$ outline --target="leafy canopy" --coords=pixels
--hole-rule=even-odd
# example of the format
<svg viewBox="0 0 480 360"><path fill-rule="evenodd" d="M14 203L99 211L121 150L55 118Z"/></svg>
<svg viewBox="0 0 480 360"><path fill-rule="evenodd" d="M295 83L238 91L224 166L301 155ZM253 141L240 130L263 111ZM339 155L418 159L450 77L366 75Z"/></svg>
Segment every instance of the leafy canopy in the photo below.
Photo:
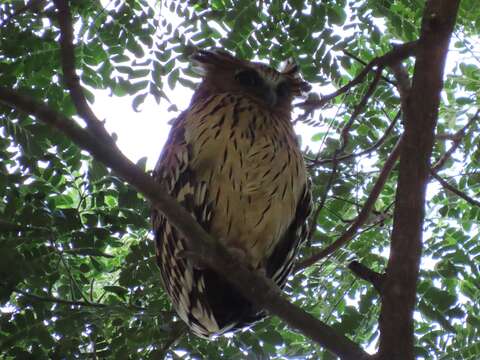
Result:
<svg viewBox="0 0 480 360"><path fill-rule="evenodd" d="M165 356L169 358L241 359L248 353L251 358L334 358L324 350L272 317L248 331L209 342L190 336L175 315L162 289L149 234L149 205L134 190L60 134L20 112L2 105L0 113L0 352L8 359L81 358L89 356L132 359ZM418 39L423 2L418 0L384 1L280 1L218 0L193 2L165 1L154 5L144 0L108 1L71 1L75 23L77 67L89 101L94 102L95 89L109 89L114 96L131 95L134 110L148 97L167 102L167 92L178 86L193 87L197 80L187 63L193 48L220 46L246 59L255 57L275 65L292 56L306 79L317 87L330 84L336 87L346 84L372 59L389 51L393 44ZM424 230L424 248L415 318L416 350L419 359L477 359L480 355L480 252L479 231L480 209L432 181ZM379 298L372 286L354 277L346 267L353 257L380 273L386 266L397 175L394 170L376 203L370 219L349 245L295 276L286 290L293 302L367 348L374 349L378 333ZM53 3L32 1L33 7L16 1L0 3L0 83L43 101L69 117L76 113L62 82L58 40L59 30ZM304 259L335 240L357 215L403 127L397 122L380 146L362 156L350 158L335 165L325 161L311 166L316 204L323 203L310 244L302 250ZM463 0L449 55L433 159L435 163L456 139L452 135L466 124L478 107L480 78L480 9L474 0ZM400 102L391 73L386 71L366 108L351 126L344 154L363 152L380 140L399 110ZM313 142L320 145L321 153L305 150L306 159L331 159L341 144L340 133L374 77L371 73L363 83L330 102L327 108L311 116L321 126L309 128ZM480 190L478 121L470 125L458 149L443 168L440 175L459 190L475 198ZM408 73L412 73L413 62L406 62Z"/></svg>

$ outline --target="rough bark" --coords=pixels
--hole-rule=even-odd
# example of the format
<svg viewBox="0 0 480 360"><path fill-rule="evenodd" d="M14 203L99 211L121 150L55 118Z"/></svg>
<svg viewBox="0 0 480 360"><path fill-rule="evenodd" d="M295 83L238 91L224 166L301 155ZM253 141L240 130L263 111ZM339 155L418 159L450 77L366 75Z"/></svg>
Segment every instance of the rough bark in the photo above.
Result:
<svg viewBox="0 0 480 360"><path fill-rule="evenodd" d="M401 155L392 235L389 260L387 265L385 282L382 291L382 305L380 317L380 345L378 358L387 360L407 360L414 359L414 333L413 314L415 306L416 291L422 247L422 231L425 209L425 196L429 173L430 158L432 150L441 92L443 84L443 76L447 51L459 4L459 0L433 0L426 2L423 17L420 38L411 90L406 100L405 119L405 137Z"/></svg>

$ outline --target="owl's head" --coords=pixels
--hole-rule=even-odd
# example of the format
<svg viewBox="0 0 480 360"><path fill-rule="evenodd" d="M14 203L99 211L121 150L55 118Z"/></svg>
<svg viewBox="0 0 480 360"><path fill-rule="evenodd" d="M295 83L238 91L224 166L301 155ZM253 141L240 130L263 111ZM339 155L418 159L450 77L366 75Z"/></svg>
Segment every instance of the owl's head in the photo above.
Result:
<svg viewBox="0 0 480 360"><path fill-rule="evenodd" d="M216 93L229 93L245 95L271 109L284 110L290 110L293 98L311 89L310 85L301 79L297 66L289 62L279 71L261 63L251 62L239 59L222 50L216 49L211 51L203 50L198 51L192 56L195 69L203 76L203 81L194 95L194 101Z"/></svg>

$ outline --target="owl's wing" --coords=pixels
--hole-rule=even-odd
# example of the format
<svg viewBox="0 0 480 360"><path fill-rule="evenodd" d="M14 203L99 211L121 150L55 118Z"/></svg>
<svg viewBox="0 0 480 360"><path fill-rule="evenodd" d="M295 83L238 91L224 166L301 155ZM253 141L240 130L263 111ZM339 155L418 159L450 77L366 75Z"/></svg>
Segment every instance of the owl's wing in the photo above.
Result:
<svg viewBox="0 0 480 360"><path fill-rule="evenodd" d="M183 237L167 220L160 212L152 210L152 219L157 251L157 260L165 290L170 296L179 316L186 322L194 333L202 337L208 337L212 334L219 334L233 330L257 320L263 316L234 288L224 279L214 271L207 268L203 269L196 268L182 253L186 248L185 241ZM192 148L185 139L184 128L184 122L189 113L182 113L173 125L169 137L155 169L154 174L155 179L166 187L170 195L176 199L196 220L209 233L213 207L209 200L207 184L199 179L192 167L194 156Z"/></svg>
<svg viewBox="0 0 480 360"><path fill-rule="evenodd" d="M300 246L306 241L308 234L308 227L307 220L312 212L311 186L308 180L299 201L298 201L294 218L292 222L267 261L266 272L267 277L271 278L280 288L284 287L293 268Z"/></svg>
<svg viewBox="0 0 480 360"><path fill-rule="evenodd" d="M311 183L307 182L301 197L297 205L296 211L294 219L288 228L281 240L275 248L272 254L269 258L266 265L266 276L275 282L279 288L283 289L293 268L300 246L307 240L308 232L308 227L307 220L310 215L312 210L311 189ZM261 319L267 315L266 311L263 310L251 313L242 319L243 321L236 326L240 328L251 324Z"/></svg>
<svg viewBox="0 0 480 360"><path fill-rule="evenodd" d="M212 270L195 268L192 263L180 254L185 250L185 242L183 237L166 219L162 214L155 210L151 213L157 250L157 259L165 289L168 293L179 315L197 335L207 337L213 333L221 333L239 328L256 321L265 315L265 311L259 311L225 280ZM185 209L190 212L202 227L209 233L214 209L209 201L208 184L200 180L192 167L195 159L192 148L185 139L185 120L189 113L182 113L174 123L165 147L155 168L154 176ZM271 278L282 288L285 284L292 269L294 260L300 245L306 238L306 226L305 222L310 210L310 189L305 185L302 197L298 202L293 220L267 262L266 275Z"/></svg>
<svg viewBox="0 0 480 360"><path fill-rule="evenodd" d="M210 324L214 330L217 326L215 318L209 309L204 292L205 288L203 277L181 253L186 250L184 238L167 220L161 213L153 208L152 213L152 222L156 242L157 260L165 290L170 296L179 315L197 333L202 336L207 336L209 332L199 322ZM176 199L196 220L208 233L212 211L212 206L207 201L207 184L197 179L190 166L192 158L191 146L185 141L184 130L184 122L188 112L184 112L173 123L167 142L155 167L154 179L166 187L170 195Z"/></svg>

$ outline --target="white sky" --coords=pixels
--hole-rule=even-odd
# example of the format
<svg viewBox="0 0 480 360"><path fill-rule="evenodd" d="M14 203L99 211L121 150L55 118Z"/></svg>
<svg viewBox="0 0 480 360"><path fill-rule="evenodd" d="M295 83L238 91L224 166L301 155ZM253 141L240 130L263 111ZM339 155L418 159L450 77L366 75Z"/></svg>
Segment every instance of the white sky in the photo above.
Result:
<svg viewBox="0 0 480 360"><path fill-rule="evenodd" d="M151 96L147 96L146 100L140 107L141 112L135 112L131 105L133 100L133 96L115 97L109 96L109 91L101 91L89 88L95 95L95 103L91 106L98 117L106 120L106 126L108 131L117 133L118 139L117 144L127 157L135 162L142 157L147 156L147 169L153 168L167 138L170 127L167 123L181 112L167 112L168 108L171 104L164 99L158 105ZM171 91L167 85L163 89L172 103L181 111L188 107L193 91L177 83L175 88ZM302 135L302 145L307 145L314 150L318 150L322 142L311 142L311 136L327 129L318 127L314 128L303 124L297 124L296 129L297 133ZM168 8L164 7L161 9L162 15L173 25L180 24L182 20L175 13L171 13ZM320 90L325 94L336 90L332 85ZM102 0L102 4L107 8L113 6L112 0ZM334 115L336 109L322 111ZM221 28L214 26L220 32L224 32ZM151 4L155 4L155 0L148 0ZM317 92L321 89L317 87L313 90Z"/></svg>
<svg viewBox="0 0 480 360"><path fill-rule="evenodd" d="M109 96L109 91L93 90L95 97L95 103L91 106L99 119L106 120L107 131L116 133L118 137L117 144L127 157L135 162L142 157L147 156L147 169L152 169L167 138L170 127L167 123L179 114L179 112L168 112L169 103L164 98L158 105L152 97L147 97L139 112L135 112L132 107L133 97L129 96L119 97ZM181 111L188 107L193 91L178 83L174 90L164 89L172 103ZM298 124L295 129L302 137L302 143L313 149L319 149L320 142L311 142L311 136L325 129Z"/></svg>
<svg viewBox="0 0 480 360"><path fill-rule="evenodd" d="M118 137L117 143L119 147L130 160L135 161L145 156L147 157L147 169L152 169L167 138L170 127L167 122L175 117L177 113L166 111L170 104L164 99L158 105L151 97L147 97L144 104L140 106L140 112L135 112L132 107L133 96L117 97L109 96L107 91L94 91L96 99L92 107L99 118L106 120L106 127L109 132L115 132ZM179 83L175 90L167 93L172 102L181 110L187 107L192 93L191 89L183 88Z"/></svg>

